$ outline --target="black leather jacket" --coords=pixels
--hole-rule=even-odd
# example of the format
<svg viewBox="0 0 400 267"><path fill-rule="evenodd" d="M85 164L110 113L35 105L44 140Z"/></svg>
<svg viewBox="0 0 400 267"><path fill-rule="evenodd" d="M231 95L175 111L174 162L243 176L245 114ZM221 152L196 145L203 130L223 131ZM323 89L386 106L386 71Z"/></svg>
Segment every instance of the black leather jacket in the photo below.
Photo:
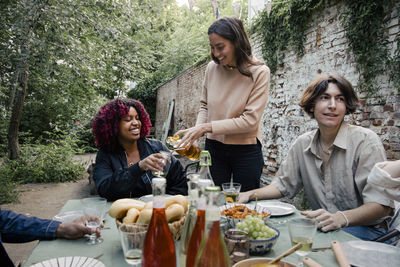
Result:
<svg viewBox="0 0 400 267"><path fill-rule="evenodd" d="M93 176L97 190L100 196L105 198L110 201L122 198L135 198L152 193L151 180L154 177L151 171L144 171L140 169L138 163L128 167L125 152L122 150L111 153L101 150L97 153ZM166 177L167 181L166 194L174 195L177 194L187 195L187 184L182 165L173 155L170 169ZM138 147L141 160L152 154L157 153L162 150L169 151L159 140L141 139L138 140Z"/></svg>

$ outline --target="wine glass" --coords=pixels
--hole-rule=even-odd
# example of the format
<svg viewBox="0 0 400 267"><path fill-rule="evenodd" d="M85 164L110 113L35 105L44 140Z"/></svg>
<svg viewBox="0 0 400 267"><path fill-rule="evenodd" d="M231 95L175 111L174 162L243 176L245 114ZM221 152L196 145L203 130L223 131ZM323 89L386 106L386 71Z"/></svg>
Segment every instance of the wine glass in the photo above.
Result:
<svg viewBox="0 0 400 267"><path fill-rule="evenodd" d="M317 224L315 219L309 219L305 217L303 218L297 218L293 219L288 222L288 229L291 242L293 247L300 242L302 244L301 248L295 252L299 257L299 266L304 266L302 263L302 258L309 254L311 251L314 237L316 233L317 228Z"/></svg>
<svg viewBox="0 0 400 267"><path fill-rule="evenodd" d="M166 177L168 172L171 165L171 153L169 152L163 151L158 152L163 156L163 170L161 171L152 171L153 175L157 177Z"/></svg>
<svg viewBox="0 0 400 267"><path fill-rule="evenodd" d="M122 248L123 249L125 261L132 266L140 266L141 264L142 253L144 242L145 237L147 232L148 225L146 224L133 223L133 224L126 225L124 224L120 226L119 230Z"/></svg>
<svg viewBox="0 0 400 267"><path fill-rule="evenodd" d="M88 228L95 229L100 228L102 220L103 213L106 206L106 199L96 198L85 198L81 200L83 207L83 211L85 215L86 221L86 225ZM97 237L96 233L94 233L89 236L89 238L86 243L90 245L94 245L103 242L103 239Z"/></svg>

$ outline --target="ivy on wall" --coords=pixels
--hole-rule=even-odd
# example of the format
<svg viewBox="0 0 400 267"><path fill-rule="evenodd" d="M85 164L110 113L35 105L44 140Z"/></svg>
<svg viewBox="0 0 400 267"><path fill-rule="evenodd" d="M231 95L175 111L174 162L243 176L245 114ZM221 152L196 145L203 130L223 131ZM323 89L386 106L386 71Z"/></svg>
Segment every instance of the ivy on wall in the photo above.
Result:
<svg viewBox="0 0 400 267"><path fill-rule="evenodd" d="M400 49L399 47L391 58L389 52L386 28L384 26L386 15L391 13L388 11L398 7L395 0L342 0L346 4L346 8L340 18L346 32L346 36L349 41L349 46L355 57L357 64L357 70L360 74L360 88L364 89L370 92L376 91L378 87L375 82L376 76L386 71L390 76L393 83L399 88L400 82ZM262 53L264 58L273 73L274 72L283 61L284 53L288 48L293 48L299 57L304 55L304 43L306 39L305 31L309 28L312 16L316 12L321 11L324 6L331 2L336 2L341 0L290 0L292 1L274 1L269 16L266 9L263 11L255 22L250 32L259 36L262 44ZM397 44L399 39L397 35Z"/></svg>

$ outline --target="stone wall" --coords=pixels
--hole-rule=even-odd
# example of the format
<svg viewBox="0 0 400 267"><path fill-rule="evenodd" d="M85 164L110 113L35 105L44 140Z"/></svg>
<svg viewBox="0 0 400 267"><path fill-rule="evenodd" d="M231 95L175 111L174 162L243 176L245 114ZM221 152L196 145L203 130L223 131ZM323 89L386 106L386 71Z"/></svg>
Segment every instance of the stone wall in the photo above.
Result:
<svg viewBox="0 0 400 267"><path fill-rule="evenodd" d="M317 127L315 121L309 118L297 105L302 92L310 81L320 73L335 72L344 76L355 86L361 100L361 107L353 114L345 118L351 123L372 129L380 136L387 152L388 159L400 159L400 98L398 89L389 81L389 77L383 73L377 79L380 89L375 96L370 97L357 88L358 74L355 67L356 63L348 47L348 41L345 36L345 32L339 20L339 14L345 8L342 3L337 3L314 15L312 26L308 29L304 57L299 57L292 51L285 51L284 61L271 77L271 88L268 101L262 118L262 138L265 167L264 176L272 176L277 171L280 163L286 156L290 146L298 135ZM168 100L176 99L176 108L174 114L172 126L174 131L195 125L203 76L206 64L191 68L181 74L158 89L157 100L156 134L160 138L162 125L167 115ZM396 9L390 14L386 23L386 27L389 35L390 48L393 53L396 48L395 36L399 33L399 15ZM258 58L262 60L261 49L256 37L252 37L254 53Z"/></svg>

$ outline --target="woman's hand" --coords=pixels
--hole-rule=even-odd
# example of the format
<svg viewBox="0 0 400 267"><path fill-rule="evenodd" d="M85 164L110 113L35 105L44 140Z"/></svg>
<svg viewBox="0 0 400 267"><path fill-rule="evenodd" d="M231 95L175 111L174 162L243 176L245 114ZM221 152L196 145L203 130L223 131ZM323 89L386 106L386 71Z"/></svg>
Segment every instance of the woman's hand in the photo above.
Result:
<svg viewBox="0 0 400 267"><path fill-rule="evenodd" d="M163 165L164 167L166 163L164 157L160 154L162 153L156 153L152 154L142 160L140 160L138 164L139 164L140 169L141 169L145 171L149 170L154 171L163 171Z"/></svg>
<svg viewBox="0 0 400 267"><path fill-rule="evenodd" d="M321 231L326 232L339 229L347 225L347 222L344 216L340 213L339 212L335 213L331 213L323 209L319 209L314 211L307 210L309 211L301 211L301 214L311 219L316 219L318 223L318 227Z"/></svg>
<svg viewBox="0 0 400 267"><path fill-rule="evenodd" d="M189 147L197 140L206 133L208 132L212 132L212 128L211 123L203 123L187 129L178 131L173 135L183 135L183 136L178 146L179 147Z"/></svg>

